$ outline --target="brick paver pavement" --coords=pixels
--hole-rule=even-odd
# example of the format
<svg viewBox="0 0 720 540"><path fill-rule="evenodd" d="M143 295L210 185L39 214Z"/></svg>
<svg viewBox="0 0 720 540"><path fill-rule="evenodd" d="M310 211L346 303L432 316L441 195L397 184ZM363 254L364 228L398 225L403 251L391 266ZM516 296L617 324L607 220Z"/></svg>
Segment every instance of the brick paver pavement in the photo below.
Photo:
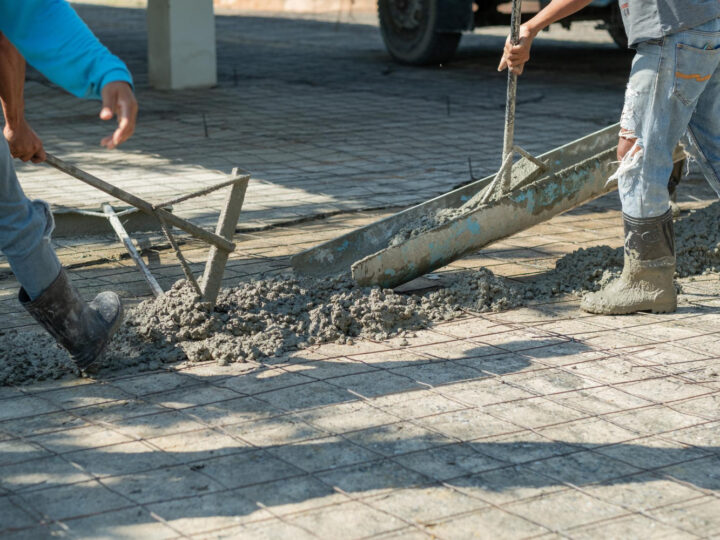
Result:
<svg viewBox="0 0 720 540"><path fill-rule="evenodd" d="M579 311L575 297L494 314L470 314L402 339L324 345L258 364L144 364L92 380L63 379L0 389L0 536L10 538L502 538L706 538L720 535L720 426L717 345L720 340L717 273L684 280L679 310L672 315L592 316ZM226 75L232 58L262 58L236 86L229 77L213 92L153 93L139 82L149 131L120 154L88 153L85 146L103 133L90 115L95 110L31 86L30 103L64 104L44 120L35 108L34 118L49 147L120 182L129 170L197 185L226 151L234 161L263 155L259 148L293 152L291 160L276 152L247 166L257 172L249 222L264 226L288 218L294 193L315 196L302 211L311 216L323 205L393 206L449 188L465 171L468 153L477 156L477 173L489 171L497 143L503 82L470 83L493 64L482 35L470 40L456 67L441 71L390 67L390 74L372 29L323 27L318 22L229 18L220 20L221 64ZM553 267L557 258L580 247L620 244L621 221L616 196L611 195L459 260L444 272L484 266L511 279L526 279ZM582 63L571 46L569 65L522 83L544 94L537 104L522 105L520 138L532 150L538 152L612 121L623 90L589 73L567 74ZM285 268L290 254L389 214L389 210L360 212L237 235L241 246L228 265L227 284ZM85 296L112 285L132 304L147 294L146 286L113 238L58 239L59 253ZM137 63L142 50L142 14L132 11L101 20L102 8L82 8L109 41ZM36 331L13 298L17 287L4 265L0 287L0 327ZM144 255L165 288L182 274L167 247L148 234ZM713 197L705 186L693 182L680 190L683 210L706 205ZM204 258L202 247L189 240L184 249L197 269ZM208 141L196 116L208 98ZM362 128L337 120L333 110L365 121ZM349 156L378 170L348 174L353 165ZM580 45L610 58L620 54L601 46ZM312 152L336 149L333 165ZM584 112L579 105L581 94L595 99ZM50 199L67 192L64 183L47 193ZM337 175L349 191L330 191ZM450 121L442 97L452 91ZM213 125L227 131L224 139L214 140ZM269 35L275 27L284 28L284 40ZM68 138L60 120L71 123L73 136ZM430 106L440 107L442 114L424 116ZM235 103L223 114L217 103ZM345 80L331 65L346 67ZM21 172L38 186L29 167ZM298 110L315 120L300 122ZM387 89L377 82L397 78Z"/></svg>

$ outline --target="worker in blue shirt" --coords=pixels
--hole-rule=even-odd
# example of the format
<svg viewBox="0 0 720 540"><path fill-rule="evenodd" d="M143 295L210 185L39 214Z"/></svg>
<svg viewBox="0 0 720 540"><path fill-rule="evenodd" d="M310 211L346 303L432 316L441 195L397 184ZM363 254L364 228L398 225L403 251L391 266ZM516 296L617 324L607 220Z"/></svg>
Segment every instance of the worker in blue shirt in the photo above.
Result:
<svg viewBox="0 0 720 540"><path fill-rule="evenodd" d="M5 119L4 138L0 138L0 246L21 286L18 299L31 315L68 351L78 367L85 372L102 352L122 320L122 304L115 292L102 292L89 304L83 300L61 266L50 240L54 225L48 203L28 199L19 185L11 157L38 163L45 160L42 142L25 119L23 92L25 76L25 60L55 83L78 97L103 100L99 118L107 120L117 117L117 128L100 143L110 150L128 139L134 131L138 107L133 92L131 76L125 64L103 46L65 0L0 0L0 99Z"/></svg>

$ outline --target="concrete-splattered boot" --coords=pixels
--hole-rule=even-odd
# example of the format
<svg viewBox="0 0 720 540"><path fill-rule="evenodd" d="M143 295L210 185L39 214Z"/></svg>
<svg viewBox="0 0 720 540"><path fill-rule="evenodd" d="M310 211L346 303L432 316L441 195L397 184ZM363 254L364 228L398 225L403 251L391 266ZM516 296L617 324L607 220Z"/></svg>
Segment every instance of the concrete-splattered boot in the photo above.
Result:
<svg viewBox="0 0 720 540"><path fill-rule="evenodd" d="M669 209L664 215L652 218L636 219L623 214L625 233L624 268L621 276L598 292L587 294L583 299L581 308L586 311L598 314L626 314L642 311L650 311L656 313L673 312L677 305L677 295L673 280L675 269L675 252L672 213Z"/></svg>
<svg viewBox="0 0 720 540"><path fill-rule="evenodd" d="M100 292L89 305L83 300L63 269L53 283L35 299L31 300L24 289L20 289L19 300L32 317L46 329L68 352L79 369L86 372L104 350L122 320L123 310L119 297L113 292Z"/></svg>

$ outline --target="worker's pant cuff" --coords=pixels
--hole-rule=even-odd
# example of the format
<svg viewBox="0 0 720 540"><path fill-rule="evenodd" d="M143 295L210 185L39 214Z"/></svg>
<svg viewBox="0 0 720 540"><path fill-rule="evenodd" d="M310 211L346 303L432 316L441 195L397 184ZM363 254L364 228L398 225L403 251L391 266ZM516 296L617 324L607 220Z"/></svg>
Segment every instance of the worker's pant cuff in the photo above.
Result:
<svg viewBox="0 0 720 540"><path fill-rule="evenodd" d="M61 269L61 264L55 252L50 243L49 239L43 238L36 248L27 256L21 259L14 258L9 261L12 269L19 282L32 301L36 298L48 287L52 284L59 274Z"/></svg>

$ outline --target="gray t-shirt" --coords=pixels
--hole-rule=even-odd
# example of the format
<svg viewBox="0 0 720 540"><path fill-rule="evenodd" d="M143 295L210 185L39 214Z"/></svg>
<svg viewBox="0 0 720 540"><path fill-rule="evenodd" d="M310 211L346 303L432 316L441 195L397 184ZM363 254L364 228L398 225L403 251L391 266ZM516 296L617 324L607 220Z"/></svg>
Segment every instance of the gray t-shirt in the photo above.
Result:
<svg viewBox="0 0 720 540"><path fill-rule="evenodd" d="M720 0L619 0L623 20L630 46L651 39L657 39L680 31L698 26L713 19L720 17Z"/></svg>

